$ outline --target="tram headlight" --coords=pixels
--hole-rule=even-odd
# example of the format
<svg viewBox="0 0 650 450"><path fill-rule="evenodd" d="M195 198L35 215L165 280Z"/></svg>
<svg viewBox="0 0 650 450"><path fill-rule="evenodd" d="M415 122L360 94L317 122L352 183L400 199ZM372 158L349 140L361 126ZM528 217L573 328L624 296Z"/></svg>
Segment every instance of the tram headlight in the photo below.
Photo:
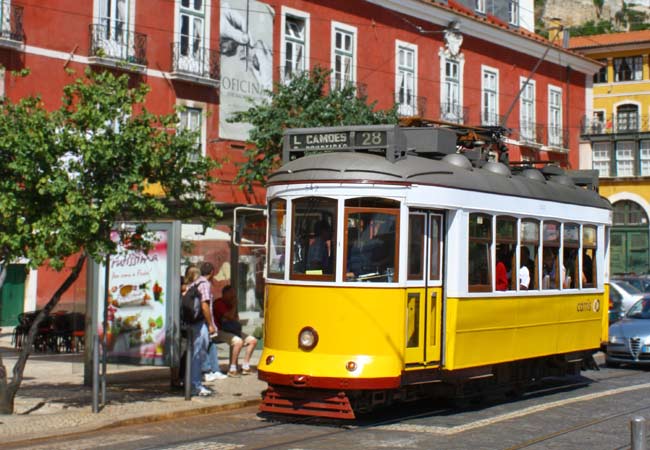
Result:
<svg viewBox="0 0 650 450"><path fill-rule="evenodd" d="M312 350L318 343L318 333L311 327L304 327L299 334L299 340L298 344L301 349L308 351Z"/></svg>

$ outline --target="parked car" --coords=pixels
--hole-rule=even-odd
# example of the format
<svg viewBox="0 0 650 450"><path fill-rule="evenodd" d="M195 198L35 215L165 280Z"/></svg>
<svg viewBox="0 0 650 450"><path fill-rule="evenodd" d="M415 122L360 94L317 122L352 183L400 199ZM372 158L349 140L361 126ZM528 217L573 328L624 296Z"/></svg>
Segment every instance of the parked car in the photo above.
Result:
<svg viewBox="0 0 650 450"><path fill-rule="evenodd" d="M638 289L643 292L650 293L650 275L623 275L619 276L613 277L614 280L618 279L623 280L632 285Z"/></svg>
<svg viewBox="0 0 650 450"><path fill-rule="evenodd" d="M650 298L643 298L635 303L629 310L621 320L613 324L609 328L609 339L606 351L606 365L610 367L615 367L621 364L646 365L650 365Z"/></svg>
<svg viewBox="0 0 650 450"><path fill-rule="evenodd" d="M650 295L641 291L625 280L618 278L610 279L610 302L611 304L613 299L616 304L620 301L623 313L627 312L632 305L633 305L645 295Z"/></svg>

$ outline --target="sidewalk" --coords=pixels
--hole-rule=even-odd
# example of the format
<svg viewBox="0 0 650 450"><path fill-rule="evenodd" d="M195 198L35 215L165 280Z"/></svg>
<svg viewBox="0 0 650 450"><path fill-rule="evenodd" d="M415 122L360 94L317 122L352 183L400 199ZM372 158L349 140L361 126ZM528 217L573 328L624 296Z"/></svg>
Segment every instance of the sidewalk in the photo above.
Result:
<svg viewBox="0 0 650 450"><path fill-rule="evenodd" d="M170 368L159 368L108 364L107 372L107 404L96 414L92 413L92 388L83 385L83 354L33 354L29 359L25 369L23 382L16 397L14 415L0 415L0 440L3 444L75 433L128 424L142 423L182 416L203 414L258 404L266 384L258 380L256 374L205 383L216 391L212 397L195 397L185 402L183 390L170 389ZM0 350L5 366L10 374L18 355L11 346L11 337L5 334L0 336ZM219 345L219 358L222 371L226 370L228 354L226 346ZM256 368L261 352L258 348L253 354L252 365Z"/></svg>

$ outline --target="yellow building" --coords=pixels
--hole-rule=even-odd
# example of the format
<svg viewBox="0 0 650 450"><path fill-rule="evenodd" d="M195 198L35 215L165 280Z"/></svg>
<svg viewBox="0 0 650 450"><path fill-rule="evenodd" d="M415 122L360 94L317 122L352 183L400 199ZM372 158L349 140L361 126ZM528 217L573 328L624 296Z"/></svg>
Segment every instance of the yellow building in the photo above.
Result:
<svg viewBox="0 0 650 450"><path fill-rule="evenodd" d="M603 63L603 68L593 76L593 85L587 91L586 115L581 131L580 168L598 170L600 179L600 193L614 204L614 216L611 240L610 274L627 273L650 273L649 259L650 175L650 30L632 32L576 37L570 40L570 48Z"/></svg>

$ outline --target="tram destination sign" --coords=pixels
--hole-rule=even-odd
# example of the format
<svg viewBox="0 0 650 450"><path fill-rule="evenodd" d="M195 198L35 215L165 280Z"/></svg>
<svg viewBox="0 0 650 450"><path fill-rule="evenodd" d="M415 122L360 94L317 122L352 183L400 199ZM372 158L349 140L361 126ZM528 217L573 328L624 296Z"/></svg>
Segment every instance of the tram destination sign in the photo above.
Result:
<svg viewBox="0 0 650 450"><path fill-rule="evenodd" d="M310 154L325 152L345 152L364 151L384 154L390 159L395 150L396 143L401 141L402 133L396 125L373 125L371 126L349 126L322 128L296 129L288 130L285 134L283 158L285 162Z"/></svg>

